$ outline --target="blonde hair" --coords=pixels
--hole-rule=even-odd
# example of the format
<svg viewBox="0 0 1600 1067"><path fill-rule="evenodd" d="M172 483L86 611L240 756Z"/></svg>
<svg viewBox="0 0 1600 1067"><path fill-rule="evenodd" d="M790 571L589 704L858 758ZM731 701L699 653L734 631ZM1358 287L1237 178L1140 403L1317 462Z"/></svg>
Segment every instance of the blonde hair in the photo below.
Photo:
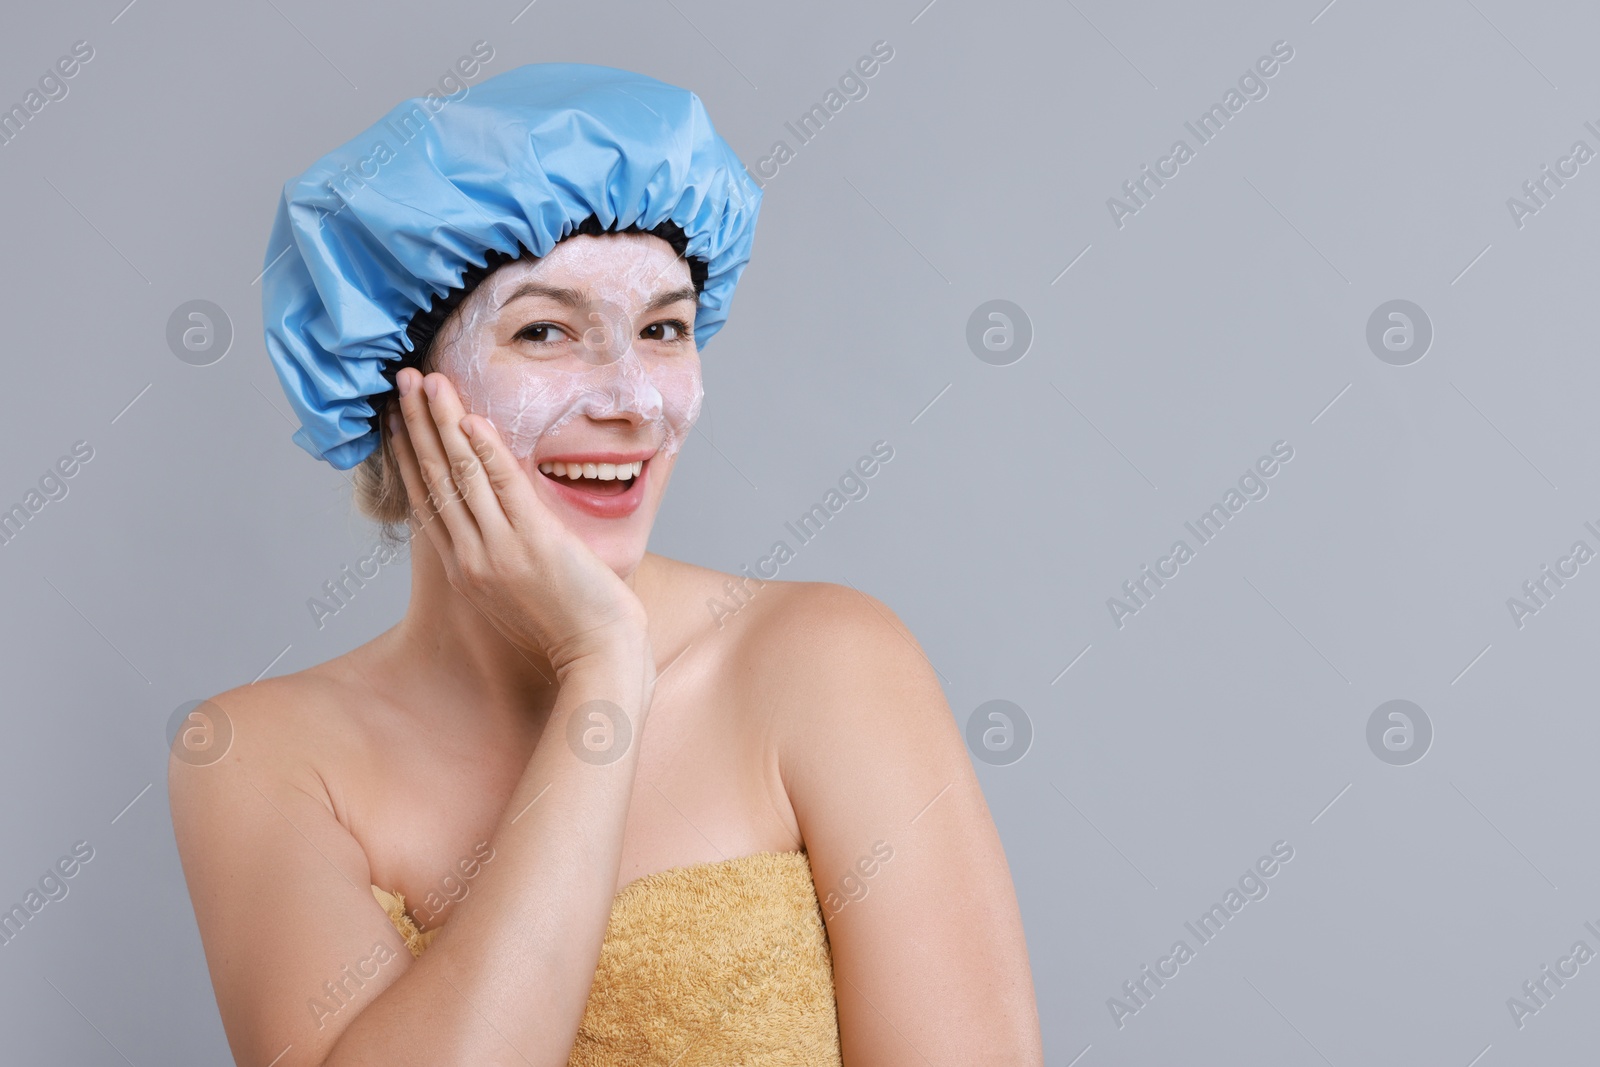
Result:
<svg viewBox="0 0 1600 1067"><path fill-rule="evenodd" d="M354 468L352 480L354 505L361 514L382 527L382 538L391 544L409 539L409 530L406 519L410 511L408 494L393 451L387 413L397 406L398 396L392 391L370 400L375 411L379 437L379 446ZM425 374L431 371L430 358L419 369Z"/></svg>

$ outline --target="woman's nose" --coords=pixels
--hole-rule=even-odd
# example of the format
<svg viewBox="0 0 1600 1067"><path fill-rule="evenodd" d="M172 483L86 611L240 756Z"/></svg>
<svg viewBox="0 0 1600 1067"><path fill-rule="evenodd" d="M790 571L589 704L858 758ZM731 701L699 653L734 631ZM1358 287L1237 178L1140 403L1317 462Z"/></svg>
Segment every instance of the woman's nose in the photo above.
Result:
<svg viewBox="0 0 1600 1067"><path fill-rule="evenodd" d="M629 345L617 358L606 364L592 368L586 373L596 380L597 403L590 406L589 416L597 421L625 420L635 427L662 418L662 398L637 352Z"/></svg>
<svg viewBox="0 0 1600 1067"><path fill-rule="evenodd" d="M581 346L580 357L592 366L603 367L622 360L630 353L635 334L631 318L621 306L611 301L602 301L587 313L588 323L580 338Z"/></svg>

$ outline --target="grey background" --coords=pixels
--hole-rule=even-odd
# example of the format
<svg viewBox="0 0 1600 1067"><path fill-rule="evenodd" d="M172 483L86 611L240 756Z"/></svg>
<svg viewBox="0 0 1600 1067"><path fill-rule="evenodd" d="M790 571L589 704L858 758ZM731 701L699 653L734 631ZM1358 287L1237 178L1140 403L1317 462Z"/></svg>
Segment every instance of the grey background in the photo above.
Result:
<svg viewBox="0 0 1600 1067"><path fill-rule="evenodd" d="M1600 963L1591 963L1519 1031L1505 1002L1600 921L1592 674L1600 563L1591 563L1519 630L1505 602L1600 521L1593 293L1600 162L1589 164L1519 229L1505 202L1600 120L1596 11L1586 5L1471 2L980 5L961 0L761 6L707 0L349 5L99 0L10 12L0 43L0 104L9 107L78 39L96 56L0 155L7 352L0 402L0 503L9 508L80 438L96 456L0 555L6 743L0 746L0 898L11 903L80 838L97 855L0 955L0 1002L8 1063L226 1063L227 1052L170 829L163 726L178 705L337 655L392 625L407 601L405 566L389 568L319 632L305 602L372 544L341 475L300 452L261 342L258 273L280 183L438 77L479 38L494 45L491 75L531 61L582 60L632 68L694 89L749 167L880 38L895 58L768 184L754 256L726 330L706 349L706 413L680 464L651 548L730 572L753 562L879 438L896 455L781 577L852 583L889 603L919 636L959 721L992 698L1023 707L1035 736L1020 762L977 766L1011 862L1026 926L1049 1064L1572 1064L1594 1058ZM1279 439L1296 452L1255 501L1120 630L1105 604ZM1256 100L1120 230L1105 204L1280 39L1296 52ZM1106 1004L1279 839L1295 859L1120 1030ZM1396 697L1417 702L1434 724L1432 751L1409 767L1382 763L1365 742L1372 709ZM968 315L989 299L1013 300L1032 320L1032 350L1009 367L982 363L965 343ZM1419 303L1436 331L1425 359L1395 368L1367 349L1367 316L1391 298ZM167 317L190 299L215 300L236 328L225 359L194 368L167 349Z"/></svg>

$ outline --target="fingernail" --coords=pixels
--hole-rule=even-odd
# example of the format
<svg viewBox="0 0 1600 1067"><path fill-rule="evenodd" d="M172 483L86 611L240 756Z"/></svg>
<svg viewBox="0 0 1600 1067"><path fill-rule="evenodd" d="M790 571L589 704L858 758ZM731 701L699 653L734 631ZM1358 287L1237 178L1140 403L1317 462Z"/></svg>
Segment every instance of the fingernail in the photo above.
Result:
<svg viewBox="0 0 1600 1067"><path fill-rule="evenodd" d="M433 377L428 377L424 379L423 386L425 392L430 400L436 397L438 385L438 379Z"/></svg>
<svg viewBox="0 0 1600 1067"><path fill-rule="evenodd" d="M397 377L397 383L400 396L405 397L410 395L413 387L411 375L407 373L408 368L401 371Z"/></svg>
<svg viewBox="0 0 1600 1067"><path fill-rule="evenodd" d="M472 423L469 416L463 416L458 425L462 433L470 437L473 435Z"/></svg>

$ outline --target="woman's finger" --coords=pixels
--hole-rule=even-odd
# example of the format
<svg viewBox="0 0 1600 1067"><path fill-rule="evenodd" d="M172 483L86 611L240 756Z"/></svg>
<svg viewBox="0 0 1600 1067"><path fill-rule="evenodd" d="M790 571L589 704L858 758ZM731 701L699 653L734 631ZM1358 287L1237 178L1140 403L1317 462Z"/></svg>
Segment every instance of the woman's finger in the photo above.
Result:
<svg viewBox="0 0 1600 1067"><path fill-rule="evenodd" d="M495 489L490 483L479 454L463 430L462 425L465 409L452 382L443 374L430 374L424 378L425 390L433 389L427 407L444 448L457 494L470 512L483 541L488 542L510 531L510 523Z"/></svg>
<svg viewBox="0 0 1600 1067"><path fill-rule="evenodd" d="M400 471L408 498L410 515L423 530L442 560L453 558L453 547L448 530L439 522L417 460L404 417L397 406L391 406L388 412L390 445L392 454Z"/></svg>
<svg viewBox="0 0 1600 1067"><path fill-rule="evenodd" d="M488 484L498 501L498 505L512 529L523 530L530 529L547 513L542 502L537 499L530 475L516 460L492 423L484 417L475 414L464 416L460 424L482 466Z"/></svg>
<svg viewBox="0 0 1600 1067"><path fill-rule="evenodd" d="M430 401L423 386L427 379L411 368L405 368L397 375L406 427L416 462L428 491L432 508L443 521L459 554L462 550L475 551L473 545L481 545L482 539L476 521L464 502L452 476L451 462L430 409Z"/></svg>

